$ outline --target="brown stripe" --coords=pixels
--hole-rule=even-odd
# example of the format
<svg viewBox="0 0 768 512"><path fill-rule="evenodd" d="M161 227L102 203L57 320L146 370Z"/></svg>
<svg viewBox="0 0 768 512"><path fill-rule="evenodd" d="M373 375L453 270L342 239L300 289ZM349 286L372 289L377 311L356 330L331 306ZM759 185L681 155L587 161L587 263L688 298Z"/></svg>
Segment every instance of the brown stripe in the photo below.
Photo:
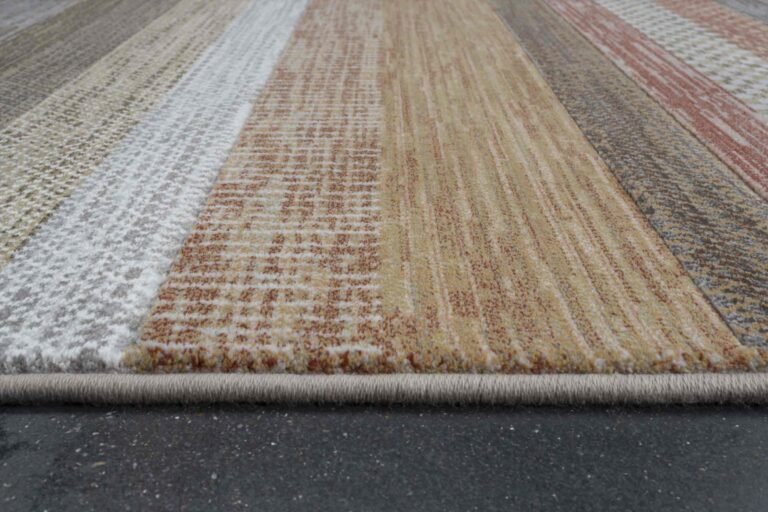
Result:
<svg viewBox="0 0 768 512"><path fill-rule="evenodd" d="M578 125L700 288L727 321L743 343L768 346L768 226L768 211L760 200L694 137L677 123L654 101L563 20L539 2L520 2L496 0L496 6Z"/></svg>
<svg viewBox="0 0 768 512"><path fill-rule="evenodd" d="M0 127L3 127L47 97L57 88L72 79L175 4L179 0L88 0L79 2L45 22L35 25L0 44Z"/></svg>

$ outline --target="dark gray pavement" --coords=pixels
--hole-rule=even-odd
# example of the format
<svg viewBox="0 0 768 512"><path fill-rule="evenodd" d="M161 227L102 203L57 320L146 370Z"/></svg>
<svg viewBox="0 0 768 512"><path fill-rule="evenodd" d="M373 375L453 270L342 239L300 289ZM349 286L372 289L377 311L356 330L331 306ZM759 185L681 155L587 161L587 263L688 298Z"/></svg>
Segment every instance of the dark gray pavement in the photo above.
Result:
<svg viewBox="0 0 768 512"><path fill-rule="evenodd" d="M534 510L595 511L625 510L768 511L768 408L694 407L618 409L604 408L288 407L231 405L182 407L13 407L0 410L0 511L217 510Z"/></svg>

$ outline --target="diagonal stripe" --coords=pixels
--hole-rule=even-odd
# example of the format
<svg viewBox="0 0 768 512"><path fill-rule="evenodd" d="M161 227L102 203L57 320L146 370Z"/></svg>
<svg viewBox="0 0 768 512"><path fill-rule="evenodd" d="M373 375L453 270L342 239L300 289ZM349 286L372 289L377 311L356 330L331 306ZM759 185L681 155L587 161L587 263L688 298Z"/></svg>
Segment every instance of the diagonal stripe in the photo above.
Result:
<svg viewBox="0 0 768 512"><path fill-rule="evenodd" d="M4 127L14 119L36 105L59 87L73 79L102 57L174 5L179 0L83 0L50 19L0 43L0 128Z"/></svg>
<svg viewBox="0 0 768 512"><path fill-rule="evenodd" d="M758 351L741 347L588 143L500 19L482 1L411 2L405 1L385 3L385 132L382 170L384 234L382 238L384 303L411 315L413 333L402 337L405 353L413 353L416 370L531 372L668 371L672 369L709 369L734 367L746 361L760 362Z"/></svg>
<svg viewBox="0 0 768 512"><path fill-rule="evenodd" d="M32 370L79 370L117 367L124 347L137 338L139 325L208 192L217 173L246 118L252 102L266 80L305 4L301 1L257 0L250 5L182 78L160 106L138 125L100 167L79 186L0 274L0 366L7 371Z"/></svg>
<svg viewBox="0 0 768 512"><path fill-rule="evenodd" d="M606 9L588 0L569 1L559 0L546 0L551 6L574 26L625 72L643 86L646 91L659 102L682 124L689 129L726 163L761 196L768 199L768 169L764 166L768 158L768 127L756 117L750 109L716 84L664 50Z"/></svg>
<svg viewBox="0 0 768 512"><path fill-rule="evenodd" d="M80 0L0 0L0 34L0 42L35 24L42 22L66 9L75 2Z"/></svg>
<svg viewBox="0 0 768 512"><path fill-rule="evenodd" d="M717 0L719 3L745 15L753 18L758 21L768 24L768 4L763 0Z"/></svg>
<svg viewBox="0 0 768 512"><path fill-rule="evenodd" d="M596 0L623 20L637 29L661 47L728 91L755 111L764 122L768 122L768 61L749 51L743 49L726 39L659 5L652 0Z"/></svg>
<svg viewBox="0 0 768 512"><path fill-rule="evenodd" d="M638 86L561 18L538 2L516 2L512 0L495 0L498 8L573 118L698 286L729 324L743 343L768 347L768 209L760 198L751 193L748 187Z"/></svg>
<svg viewBox="0 0 768 512"><path fill-rule="evenodd" d="M671 11L694 22L707 30L718 34L732 42L741 48L751 52L763 59L768 59L768 25L756 21L750 18L741 15L717 4L714 0L659 0L660 4Z"/></svg>
<svg viewBox="0 0 768 512"><path fill-rule="evenodd" d="M183 0L119 47L104 57L75 80L59 89L31 110L0 131L0 267L4 266L33 232L83 180L95 169L121 140L166 94L246 5L246 0L230 1L223 7L201 0Z"/></svg>

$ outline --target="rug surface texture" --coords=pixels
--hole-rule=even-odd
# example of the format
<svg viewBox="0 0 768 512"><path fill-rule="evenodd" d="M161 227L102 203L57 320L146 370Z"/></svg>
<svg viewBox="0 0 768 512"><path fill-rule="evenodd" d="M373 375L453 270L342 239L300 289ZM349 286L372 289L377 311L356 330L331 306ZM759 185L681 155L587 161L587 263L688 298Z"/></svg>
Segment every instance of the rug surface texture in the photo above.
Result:
<svg viewBox="0 0 768 512"><path fill-rule="evenodd" d="M345 398L360 385L367 397L408 395L416 401L444 385L483 396L532 382L589 399L596 389L661 389L688 375L683 388L735 400L768 385L768 3L754 0L40 0L0 0L0 374L0 399L9 400L31 386L49 397L65 384L98 388L138 374L144 387L241 386L225 374L252 375L261 386L322 374L323 397ZM205 374L205 380L181 380L171 374ZM290 392L301 398L301 383Z"/></svg>

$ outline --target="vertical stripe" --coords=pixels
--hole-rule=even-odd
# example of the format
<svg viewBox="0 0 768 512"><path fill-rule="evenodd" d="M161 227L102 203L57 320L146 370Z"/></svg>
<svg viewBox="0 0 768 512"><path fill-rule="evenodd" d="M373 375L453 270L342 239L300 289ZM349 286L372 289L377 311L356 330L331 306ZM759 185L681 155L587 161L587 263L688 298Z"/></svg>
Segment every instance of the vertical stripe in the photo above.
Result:
<svg viewBox="0 0 768 512"><path fill-rule="evenodd" d="M743 49L724 38L659 5L653 0L596 0L623 20L637 29L666 51L675 56L735 96L755 111L764 122L768 122L768 61L749 51Z"/></svg>
<svg viewBox="0 0 768 512"><path fill-rule="evenodd" d="M245 7L247 0L234 0L221 5L201 0L183 0L140 32L100 60L72 82L64 86L0 132L0 267L4 266L34 231L85 178L94 171L109 153L136 124L154 107Z"/></svg>
<svg viewBox="0 0 768 512"><path fill-rule="evenodd" d="M584 138L502 22L484 2L469 0L413 2L407 0L380 2L315 1L278 66L156 302L137 348L129 352L129 361L141 369L179 370L184 369L282 371L469 371L544 372L720 370L762 363L762 352L740 345ZM375 86L360 76L359 54L380 44L381 142L370 125ZM325 123L349 102L355 107L333 123ZM380 36L372 23L379 11L384 21ZM332 88L326 78L334 68L340 82Z"/></svg>
<svg viewBox="0 0 768 512"><path fill-rule="evenodd" d="M742 349L590 146L507 29L483 1L457 0L449 2L387 2L385 10L385 120L382 217L387 230L382 240L384 272L389 282L385 303L398 303L416 319L416 332L404 342L430 370L460 360L456 367L500 371L658 371L726 366L757 351Z"/></svg>
<svg viewBox="0 0 768 512"><path fill-rule="evenodd" d="M583 34L625 72L639 83L679 121L690 130L764 198L768 198L768 170L764 164L768 159L768 128L743 103L678 59L664 51L638 31L602 7L588 0L568 2L561 0L546 0L549 4Z"/></svg>
<svg viewBox="0 0 768 512"><path fill-rule="evenodd" d="M175 4L179 0L83 0L49 20L24 31L0 44L0 128L4 127L14 119L36 105L59 87L76 77L104 55L119 45Z"/></svg>
<svg viewBox="0 0 768 512"><path fill-rule="evenodd" d="M266 368L270 367L316 369L334 364L333 352L352 345L358 356L368 348L360 345L380 315L377 284L379 215L378 189L381 115L378 64L383 15L378 3L316 0L308 8L291 41L257 103L169 277L162 288L142 335L141 354L155 365L167 367Z"/></svg>
<svg viewBox="0 0 768 512"><path fill-rule="evenodd" d="M763 59L768 59L768 25L761 23L732 11L719 5L712 0L659 0L661 5L680 16L687 18L707 30L718 34L732 42L741 48L751 52ZM731 56L731 58L738 58L738 56Z"/></svg>
<svg viewBox="0 0 768 512"><path fill-rule="evenodd" d="M696 283L744 344L768 346L768 211L763 201L750 192L748 187L638 86L557 15L538 2L516 2L512 0L495 0L499 10L580 128Z"/></svg>
<svg viewBox="0 0 768 512"><path fill-rule="evenodd" d="M255 0L196 62L163 101L72 194L26 244L15 259L0 272L0 367L6 371L81 370L114 369L119 363L124 347L138 338L138 328L198 212L245 119L253 101L269 75L305 4L301 1Z"/></svg>

